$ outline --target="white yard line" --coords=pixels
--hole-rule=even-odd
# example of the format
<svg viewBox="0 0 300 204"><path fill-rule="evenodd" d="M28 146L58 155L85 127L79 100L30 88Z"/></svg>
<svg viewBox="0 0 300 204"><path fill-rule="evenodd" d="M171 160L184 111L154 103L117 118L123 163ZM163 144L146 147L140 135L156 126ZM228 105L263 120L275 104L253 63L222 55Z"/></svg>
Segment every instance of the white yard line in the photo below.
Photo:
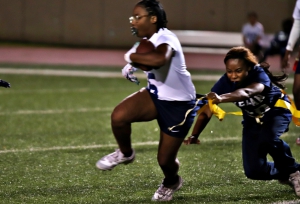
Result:
<svg viewBox="0 0 300 204"><path fill-rule="evenodd" d="M3 74L16 74L35 75L39 75L60 76L69 76L88 77L109 78L123 78L121 71L119 72L97 71L91 71L69 70L63 70L41 69L27 69L19 68L21 69L11 68L0 68L0 73ZM194 80L211 81L216 81L222 76L218 75L198 75L192 74L192 79ZM145 74L140 72L136 72L135 75L139 78L146 78ZM293 83L293 79L289 79L285 82L288 83Z"/></svg>
<svg viewBox="0 0 300 204"><path fill-rule="evenodd" d="M0 150L0 154L13 153L32 152L43 152L47 151L64 150L84 149L107 148L105 147L117 147L117 144L101 144L97 145L89 145L69 146L58 146L43 148L39 147L35 147L27 149L14 149L4 150ZM206 143L204 142L225 141L241 141L242 137L220 137L218 138L208 138L210 139L203 138L202 137L201 142ZM140 142L134 143L131 145L136 146L143 146L158 145L158 141L149 141L145 142ZM299 134L291 134L287 133L282 136L283 137L292 136L296 136Z"/></svg>
<svg viewBox="0 0 300 204"><path fill-rule="evenodd" d="M37 110L20 110L13 112L0 112L0 115L20 115L37 114L53 114L68 113L85 112L93 112L98 111L96 112L103 111L111 111L113 110L112 106L111 108L101 108L97 107L95 108L88 108L70 109L66 109L68 110L63 109L61 110L57 109Z"/></svg>
<svg viewBox="0 0 300 204"><path fill-rule="evenodd" d="M122 76L121 72L116 72L96 71L90 71L70 70L62 70L42 69L27 69L19 68L21 69L11 68L0 68L0 73L5 74L15 74L34 75L38 75L57 76L72 76L87 77L91 77L110 78L120 77Z"/></svg>
<svg viewBox="0 0 300 204"><path fill-rule="evenodd" d="M300 200L292 200L288 201L285 201L273 203L270 204L299 204L300 202Z"/></svg>
<svg viewBox="0 0 300 204"><path fill-rule="evenodd" d="M59 146L44 148L37 147L26 149L18 149L4 150L0 150L0 154L13 153L32 152L43 152L47 151L64 150L84 149L107 148L105 147L117 147L117 144L102 144L104 145L98 144L100 145L93 145L73 146ZM202 142L224 141L234 141L239 140L242 138L240 137L231 137L225 138L220 137L222 138L201 139ZM140 142L134 143L131 145L136 146L141 146L158 145L158 141L149 141L145 142Z"/></svg>
<svg viewBox="0 0 300 204"><path fill-rule="evenodd" d="M41 94L50 93L68 93L72 92L76 93L80 92L81 93L85 93L93 90L89 88L64 88L52 89L48 88L50 89L25 89L19 90L9 89L9 91L6 89L2 89L0 90L0 94L16 94L33 93ZM107 87L104 88L107 89Z"/></svg>

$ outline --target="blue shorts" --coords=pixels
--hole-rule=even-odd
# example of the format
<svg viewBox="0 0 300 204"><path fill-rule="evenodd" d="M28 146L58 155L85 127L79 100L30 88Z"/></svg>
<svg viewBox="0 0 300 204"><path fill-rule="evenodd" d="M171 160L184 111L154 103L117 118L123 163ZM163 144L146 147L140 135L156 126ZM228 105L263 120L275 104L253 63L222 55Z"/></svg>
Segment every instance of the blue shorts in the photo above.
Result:
<svg viewBox="0 0 300 204"><path fill-rule="evenodd" d="M183 138L187 135L194 121L194 119L196 115L199 108L199 106L195 106L196 100L186 101L170 101L160 100L155 97L157 96L153 94L147 89L156 107L158 115L157 121L161 130L162 131L167 134L174 137ZM189 110L192 109L187 116L186 115L187 111ZM177 125L184 121L185 118L185 122L181 125ZM174 127L171 129L169 128Z"/></svg>

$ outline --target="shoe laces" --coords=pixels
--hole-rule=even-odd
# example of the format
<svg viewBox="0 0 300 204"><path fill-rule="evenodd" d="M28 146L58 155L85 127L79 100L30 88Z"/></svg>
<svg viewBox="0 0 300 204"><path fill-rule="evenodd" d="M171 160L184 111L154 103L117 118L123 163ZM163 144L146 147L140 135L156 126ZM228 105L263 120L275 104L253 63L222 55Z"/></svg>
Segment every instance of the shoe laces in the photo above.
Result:
<svg viewBox="0 0 300 204"><path fill-rule="evenodd" d="M174 190L170 188L165 187L163 184L161 184L157 191L158 194L162 196L167 196L165 195L169 196L172 195L172 194Z"/></svg>
<svg viewBox="0 0 300 204"><path fill-rule="evenodd" d="M115 162L119 160L123 157L123 155L120 150L121 149L116 149L116 151L108 155L107 156L107 160L110 162Z"/></svg>

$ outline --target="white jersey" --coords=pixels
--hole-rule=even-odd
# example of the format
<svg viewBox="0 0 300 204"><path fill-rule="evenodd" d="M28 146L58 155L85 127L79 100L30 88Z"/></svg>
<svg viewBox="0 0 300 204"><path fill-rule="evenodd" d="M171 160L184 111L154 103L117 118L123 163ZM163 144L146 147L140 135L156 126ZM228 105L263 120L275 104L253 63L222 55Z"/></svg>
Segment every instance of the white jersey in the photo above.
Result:
<svg viewBox="0 0 300 204"><path fill-rule="evenodd" d="M249 23L244 24L242 29L242 33L245 37L248 43L252 43L258 36L261 38L263 38L264 34L264 29L262 24L258 22L257 22L253 25L252 25Z"/></svg>
<svg viewBox="0 0 300 204"><path fill-rule="evenodd" d="M297 0L297 1L294 8L293 15L294 21L289 37L288 43L286 47L286 50L293 51L295 45L299 37L300 33L300 0Z"/></svg>
<svg viewBox="0 0 300 204"><path fill-rule="evenodd" d="M189 101L195 99L195 95L196 93L195 88L192 82L190 73L187 71L186 67L185 60L181 45L176 35L166 28L158 30L158 33L153 34L153 35L149 40L157 47L162 44L167 44L173 48L176 52L170 61L170 62L163 66L158 69L154 69L146 72L148 80L148 88L152 94L156 94L159 100L174 101Z"/></svg>
<svg viewBox="0 0 300 204"><path fill-rule="evenodd" d="M295 7L294 6L293 17L295 19L300 20L300 0L297 0Z"/></svg>

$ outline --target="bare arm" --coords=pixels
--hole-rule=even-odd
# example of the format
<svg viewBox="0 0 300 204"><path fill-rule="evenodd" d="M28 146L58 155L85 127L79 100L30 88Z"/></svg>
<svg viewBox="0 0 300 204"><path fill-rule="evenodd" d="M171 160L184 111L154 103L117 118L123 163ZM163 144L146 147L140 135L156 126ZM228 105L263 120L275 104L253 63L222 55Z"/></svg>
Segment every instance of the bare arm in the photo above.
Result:
<svg viewBox="0 0 300 204"><path fill-rule="evenodd" d="M213 114L210 109L208 105L205 105L205 106L201 108L203 108L203 110L198 116L195 124L193 128L191 136L186 140L184 140L184 144L188 145L191 144L200 144L200 140L198 140L198 139L200 135L207 125L211 118Z"/></svg>
<svg viewBox="0 0 300 204"><path fill-rule="evenodd" d="M133 63L136 63L145 65L153 67L160 67L164 65L171 59L173 52L172 47L167 44L160 44L154 51L147 53L133 53L130 55L130 59L131 59Z"/></svg>
<svg viewBox="0 0 300 204"><path fill-rule="evenodd" d="M264 89L265 88L263 84L259 83L254 83L244 88L238 89L237 90L233 92L220 95L217 94L213 92L211 92L208 94L207 95L208 99L212 99L214 104L224 103L229 102L234 102L243 101L250 98L251 97L260 94Z"/></svg>
<svg viewBox="0 0 300 204"><path fill-rule="evenodd" d="M211 110L210 110L208 105L207 104L205 108L204 106L204 109L199 115L192 131L192 134L190 134L196 138L198 138L202 131L203 131L210 120L212 116L212 114Z"/></svg>
<svg viewBox="0 0 300 204"><path fill-rule="evenodd" d="M285 55L282 61L282 68L288 68L289 66L289 60L291 56L291 54L298 39L300 34L300 20L296 19L295 18L290 35L288 41L288 43L286 47L286 50Z"/></svg>

